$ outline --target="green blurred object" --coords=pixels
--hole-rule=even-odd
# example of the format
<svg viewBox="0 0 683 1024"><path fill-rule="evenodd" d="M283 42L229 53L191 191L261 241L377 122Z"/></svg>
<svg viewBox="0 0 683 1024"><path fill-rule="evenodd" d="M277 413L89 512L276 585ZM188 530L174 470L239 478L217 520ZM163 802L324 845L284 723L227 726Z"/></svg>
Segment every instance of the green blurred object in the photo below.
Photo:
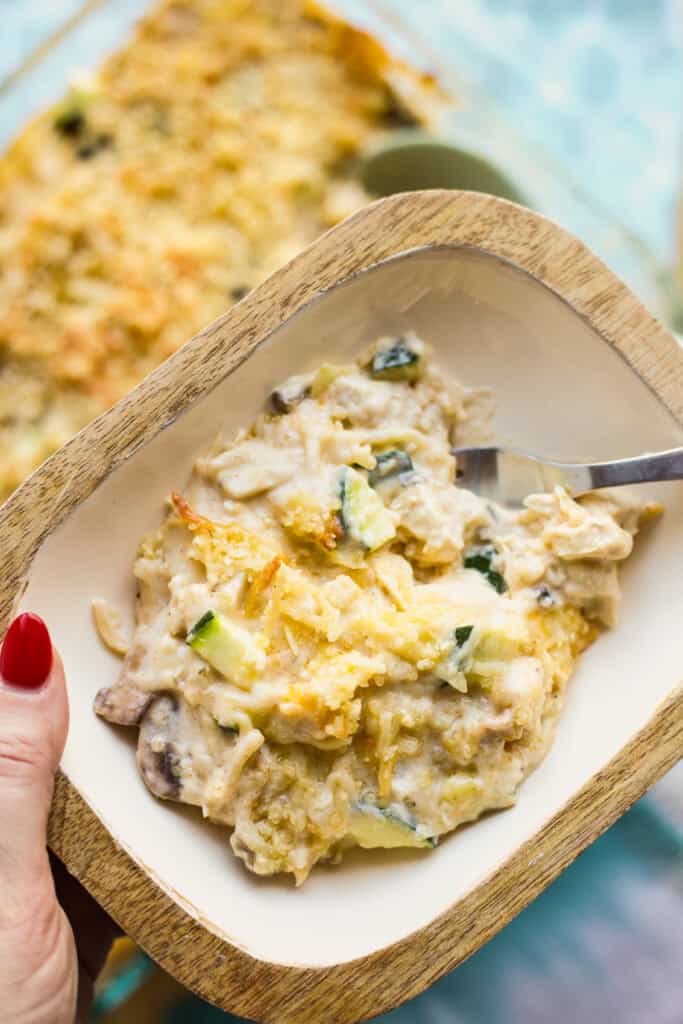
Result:
<svg viewBox="0 0 683 1024"><path fill-rule="evenodd" d="M528 200L512 180L489 160L478 154L417 129L405 129L393 133L366 154L359 163L358 176L366 190L376 196L382 197L397 193L422 189L448 188L488 193L529 206Z"/></svg>
<svg viewBox="0 0 683 1024"><path fill-rule="evenodd" d="M91 1013L91 1024L95 1024L106 1019L109 1014L125 1004L132 995L156 969L155 964L140 950L112 980L104 990L96 995Z"/></svg>

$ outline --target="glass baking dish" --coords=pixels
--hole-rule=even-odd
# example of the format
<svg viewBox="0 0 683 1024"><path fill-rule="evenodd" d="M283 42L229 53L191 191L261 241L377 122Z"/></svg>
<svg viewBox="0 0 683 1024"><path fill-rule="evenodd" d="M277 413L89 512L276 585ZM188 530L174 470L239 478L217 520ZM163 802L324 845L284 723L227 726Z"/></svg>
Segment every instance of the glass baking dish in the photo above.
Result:
<svg viewBox="0 0 683 1024"><path fill-rule="evenodd" d="M398 0L334 0L326 5L336 13L369 30L394 53L422 69L432 71L456 102L442 109L434 128L439 136L490 163L509 178L534 208L562 224L589 244L622 277L659 316L667 317L671 301L669 275L648 246L568 175L547 152L521 138L518 130L495 110L484 89L459 69L456 48L463 53L462 67L471 67L472 57L468 52L467 25L437 4L434 15L449 24L441 44L419 27L425 23L423 6L418 11ZM55 102L74 78L98 66L105 57L126 39L134 23L151 4L133 0L62 0L25 5L9 0L10 18L20 18L20 27L0 51L0 145L6 145L20 130L27 118Z"/></svg>

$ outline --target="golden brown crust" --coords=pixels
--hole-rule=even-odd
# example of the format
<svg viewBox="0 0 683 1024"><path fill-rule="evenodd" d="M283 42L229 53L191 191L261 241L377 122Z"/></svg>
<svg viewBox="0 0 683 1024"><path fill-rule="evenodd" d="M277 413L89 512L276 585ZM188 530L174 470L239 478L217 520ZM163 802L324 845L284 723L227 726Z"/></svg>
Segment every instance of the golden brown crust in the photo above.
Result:
<svg viewBox="0 0 683 1024"><path fill-rule="evenodd" d="M369 199L352 177L348 159L396 120L398 79L412 73L392 60L373 38L299 0L258 0L248 5L232 0L161 0L138 27L130 43L108 60L92 85L76 89L54 109L32 121L0 161L0 304L4 312L0 347L0 501L38 464L98 413L109 407L194 333L328 227ZM434 91L428 78L412 74L411 102Z"/></svg>

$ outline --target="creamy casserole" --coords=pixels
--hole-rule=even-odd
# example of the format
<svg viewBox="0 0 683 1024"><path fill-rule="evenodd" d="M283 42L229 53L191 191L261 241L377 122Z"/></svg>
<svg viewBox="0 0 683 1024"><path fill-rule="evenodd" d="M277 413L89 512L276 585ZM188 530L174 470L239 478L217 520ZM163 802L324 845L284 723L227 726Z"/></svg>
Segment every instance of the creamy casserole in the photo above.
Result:
<svg viewBox="0 0 683 1024"><path fill-rule="evenodd" d="M529 497L522 512L508 512L457 486L451 446L486 436L492 397L448 380L416 335L381 339L352 366L327 365L283 383L250 430L217 442L198 462L187 489L171 497L164 525L141 543L134 571L139 589L136 630L118 682L97 695L96 711L111 721L139 727L138 763L144 780L155 795L197 805L206 817L230 827L232 850L257 874L291 872L300 884L319 860L338 860L349 846L429 848L462 823L513 803L521 782L549 748L574 660L603 627L613 624L619 597L617 565L630 554L643 507L616 493L589 494L576 501L563 491Z"/></svg>
<svg viewBox="0 0 683 1024"><path fill-rule="evenodd" d="M0 502L44 459L96 415L113 404L192 335L333 224L370 199L358 182L353 159L389 131L421 120L437 94L432 81L392 61L376 41L304 0L159 0L126 45L92 78L78 83L54 108L32 121L0 160Z"/></svg>

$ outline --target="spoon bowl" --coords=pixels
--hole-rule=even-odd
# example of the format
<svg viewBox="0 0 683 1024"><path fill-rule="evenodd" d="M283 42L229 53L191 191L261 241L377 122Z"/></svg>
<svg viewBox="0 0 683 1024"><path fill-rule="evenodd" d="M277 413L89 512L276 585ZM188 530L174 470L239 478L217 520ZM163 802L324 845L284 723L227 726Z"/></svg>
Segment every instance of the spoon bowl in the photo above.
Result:
<svg viewBox="0 0 683 1024"><path fill-rule="evenodd" d="M482 155L449 141L443 140L418 129L408 129L392 133L367 152L359 162L358 176L365 189L372 195L383 197L398 193L426 189L457 189L486 193L528 205L528 201L523 192L508 174L499 169L493 162Z"/></svg>
<svg viewBox="0 0 683 1024"><path fill-rule="evenodd" d="M527 495L553 491L559 485L575 497L595 489L659 481L683 479L683 447L622 459L592 463L560 462L513 450L488 446L483 447L456 448L451 451L456 460L456 478L459 485L483 497L509 508L521 508Z"/></svg>

